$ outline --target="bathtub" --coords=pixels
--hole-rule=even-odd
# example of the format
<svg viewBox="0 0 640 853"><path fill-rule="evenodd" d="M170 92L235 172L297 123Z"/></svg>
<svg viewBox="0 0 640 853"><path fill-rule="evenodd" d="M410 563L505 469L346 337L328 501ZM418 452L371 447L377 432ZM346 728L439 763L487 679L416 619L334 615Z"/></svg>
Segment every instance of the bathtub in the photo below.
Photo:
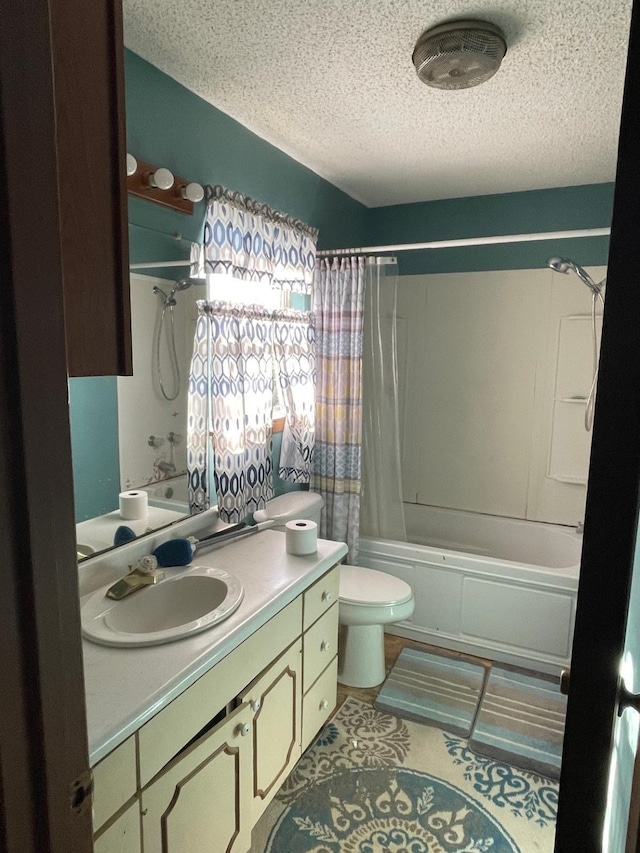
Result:
<svg viewBox="0 0 640 853"><path fill-rule="evenodd" d="M364 538L360 540L359 564L395 575L413 587L416 605L412 619L389 627L389 632L438 646L536 670L556 674L569 665L575 616L581 546L581 537L572 528L411 504L405 506L408 543Z"/></svg>
<svg viewBox="0 0 640 853"><path fill-rule="evenodd" d="M189 513L188 490L187 475L183 474L164 480L153 483L140 488L147 492L149 506L181 512L188 515Z"/></svg>

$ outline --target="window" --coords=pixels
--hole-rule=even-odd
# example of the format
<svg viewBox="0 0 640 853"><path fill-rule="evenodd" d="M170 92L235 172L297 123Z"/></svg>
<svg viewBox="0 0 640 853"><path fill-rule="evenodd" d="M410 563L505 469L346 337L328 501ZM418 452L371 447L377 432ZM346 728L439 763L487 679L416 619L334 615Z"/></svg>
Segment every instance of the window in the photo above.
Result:
<svg viewBox="0 0 640 853"><path fill-rule="evenodd" d="M255 304L274 309L288 306L282 303L289 302L289 293L281 290L267 286L263 283L242 280L231 275L219 274L207 274L207 301L217 300L246 305ZM283 419L286 413L280 399L280 385L276 361L272 358L272 417L273 421Z"/></svg>

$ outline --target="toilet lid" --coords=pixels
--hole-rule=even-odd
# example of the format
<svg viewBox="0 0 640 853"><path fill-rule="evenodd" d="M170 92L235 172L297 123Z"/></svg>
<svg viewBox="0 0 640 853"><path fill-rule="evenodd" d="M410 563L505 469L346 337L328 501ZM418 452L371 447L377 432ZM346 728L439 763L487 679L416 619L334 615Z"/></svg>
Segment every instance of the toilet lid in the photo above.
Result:
<svg viewBox="0 0 640 853"><path fill-rule="evenodd" d="M362 567L342 565L340 569L340 575L339 596L340 600L354 604L401 604L410 599L412 595L412 588L404 581L386 573Z"/></svg>
<svg viewBox="0 0 640 853"><path fill-rule="evenodd" d="M274 519L276 523L297 518L305 518L310 513L316 512L324 506L322 496L312 491L293 491L279 496L267 501L265 508L254 512L254 521L259 522Z"/></svg>

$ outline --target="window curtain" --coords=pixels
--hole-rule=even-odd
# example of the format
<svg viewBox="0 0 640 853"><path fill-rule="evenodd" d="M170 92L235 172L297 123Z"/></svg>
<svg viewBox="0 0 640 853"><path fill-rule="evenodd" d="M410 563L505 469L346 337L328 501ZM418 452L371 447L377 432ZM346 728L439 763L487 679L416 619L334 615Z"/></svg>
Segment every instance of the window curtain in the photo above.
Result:
<svg viewBox="0 0 640 853"><path fill-rule="evenodd" d="M209 346L211 339L209 317L202 307L204 303L198 302L199 313L197 318L189 377L187 411L187 461L189 506L191 514L210 508L207 473L209 468L208 452L209 444L209 425L211 421L209 388L210 380L210 363Z"/></svg>
<svg viewBox="0 0 640 853"><path fill-rule="evenodd" d="M189 469L189 481L205 493L207 444L197 427L201 425L201 414L210 405L210 426L213 472L219 516L225 522L238 523L273 497L272 470L272 332L271 313L261 306L242 306L219 302L208 303L200 302L195 344L200 344L198 355L195 347L189 386L193 392L193 432L190 406L189 419L189 452L197 450L190 459L199 471ZM201 352L207 361L199 378ZM205 335L207 343L198 339Z"/></svg>
<svg viewBox="0 0 640 853"><path fill-rule="evenodd" d="M367 258L365 273L366 296L364 310L363 373L363 429L361 531L365 536L406 542L406 532L402 486L400 446L398 370L396 332L396 308L398 272L396 258Z"/></svg>
<svg viewBox="0 0 640 853"><path fill-rule="evenodd" d="M220 302L200 302L189 381L187 462L191 512L209 507L207 470L212 467L220 519L235 523L263 506L273 495L272 470L272 358L276 360L279 370L280 395L285 414L279 469L281 479L300 484L309 483L315 436L315 357L314 334L309 313L282 309L273 311L257 305L243 306Z"/></svg>
<svg viewBox="0 0 640 853"><path fill-rule="evenodd" d="M309 484L311 474L311 459L315 443L315 393L316 377L315 354L315 336L309 313L281 310L275 312L273 331L274 353L277 362L280 387L280 401L286 412L278 474L281 479L292 483Z"/></svg>
<svg viewBox="0 0 640 853"><path fill-rule="evenodd" d="M317 266L313 292L313 310L316 338L316 444L313 459L312 488L320 493L324 500L320 533L322 537L346 542L349 548L348 561L353 564L357 562L360 512L361 470L363 313L365 280L365 257L321 260Z"/></svg>
<svg viewBox="0 0 640 853"><path fill-rule="evenodd" d="M204 231L203 256L205 273L227 274L243 280L256 281L287 291L310 293L313 280L316 252L317 230L303 223L238 193L216 186L206 188L208 201Z"/></svg>
<svg viewBox="0 0 640 853"><path fill-rule="evenodd" d="M274 358L278 366L281 399L286 415L279 470L281 478L296 483L309 483L315 428L314 387L315 383L314 340L309 314L282 309L274 312L258 305L243 306L222 302L200 303L189 382L188 474L190 503L193 510L209 507L208 485L212 471L221 519L234 523L262 506L273 496L272 471L272 415ZM288 292L310 293L315 265L317 230L236 192L217 186L206 188L207 202L203 245L191 247L192 274L224 274Z"/></svg>

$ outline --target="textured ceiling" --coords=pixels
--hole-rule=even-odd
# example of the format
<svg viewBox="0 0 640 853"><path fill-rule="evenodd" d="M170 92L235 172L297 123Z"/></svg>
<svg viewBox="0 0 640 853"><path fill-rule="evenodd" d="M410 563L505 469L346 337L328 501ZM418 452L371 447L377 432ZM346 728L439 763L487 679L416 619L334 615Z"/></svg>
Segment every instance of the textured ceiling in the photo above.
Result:
<svg viewBox="0 0 640 853"><path fill-rule="evenodd" d="M614 178L631 0L431 0L259 0L124 0L126 46L215 106L368 206L610 181ZM486 18L504 29L509 49L498 75L477 88L448 92L428 88L416 78L411 59L414 43L423 30L443 20L465 17Z"/></svg>

